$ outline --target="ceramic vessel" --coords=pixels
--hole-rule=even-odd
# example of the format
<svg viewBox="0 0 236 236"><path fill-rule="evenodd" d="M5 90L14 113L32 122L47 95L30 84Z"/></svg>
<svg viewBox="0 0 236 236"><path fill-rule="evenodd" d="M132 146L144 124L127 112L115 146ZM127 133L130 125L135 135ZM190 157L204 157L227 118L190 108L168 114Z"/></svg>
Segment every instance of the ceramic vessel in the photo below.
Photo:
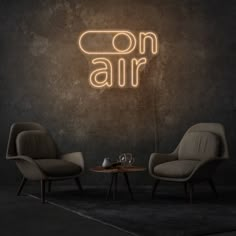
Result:
<svg viewBox="0 0 236 236"><path fill-rule="evenodd" d="M111 162L110 158L104 158L102 165L103 168L108 168L112 166L112 162Z"/></svg>

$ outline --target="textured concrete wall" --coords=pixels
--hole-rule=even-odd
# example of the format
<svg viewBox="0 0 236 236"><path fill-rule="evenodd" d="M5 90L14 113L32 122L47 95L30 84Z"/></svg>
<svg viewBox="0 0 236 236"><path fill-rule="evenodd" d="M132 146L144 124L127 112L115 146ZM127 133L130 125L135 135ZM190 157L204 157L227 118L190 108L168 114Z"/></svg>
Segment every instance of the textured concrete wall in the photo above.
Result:
<svg viewBox="0 0 236 236"><path fill-rule="evenodd" d="M131 152L135 154L137 164L147 165L149 154L155 150L166 152L174 148L187 128L197 122L222 122L226 128L232 156L236 153L235 143L236 139L236 127L235 38L236 1L213 1L205 0L199 1L155 0L124 0L82 1L74 0L16 1L0 0L0 108L1 112L0 153L2 157L0 161L0 169L1 181L14 182L18 176L13 163L6 162L4 158L9 128L12 122L21 121L38 121L48 128L63 151L83 151L87 167L100 164L106 155L114 159L122 152ZM141 86L137 89L123 89L95 90L88 84L89 68L88 61L78 48L77 41L79 34L88 29L113 29L111 28L135 31L148 30L157 32L160 43L160 53L149 62L141 76ZM232 176L236 178L234 161L221 170L221 181L225 181ZM82 182L89 184L105 183L105 177L86 173ZM132 181L141 184L152 183L147 173L133 176Z"/></svg>

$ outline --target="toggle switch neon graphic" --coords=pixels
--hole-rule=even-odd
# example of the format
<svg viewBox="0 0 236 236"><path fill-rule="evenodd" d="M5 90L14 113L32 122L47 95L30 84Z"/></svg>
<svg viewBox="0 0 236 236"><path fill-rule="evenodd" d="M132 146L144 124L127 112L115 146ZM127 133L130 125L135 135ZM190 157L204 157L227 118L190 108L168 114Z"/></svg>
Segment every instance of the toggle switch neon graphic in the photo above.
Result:
<svg viewBox="0 0 236 236"><path fill-rule="evenodd" d="M159 49L157 35L153 32L145 32L133 33L127 30L89 30L84 32L79 36L78 45L81 51L88 56L92 63L96 68L90 73L89 80L90 85L95 88L109 88L117 86L120 88L126 88L129 84L132 88L136 88L139 86L140 80L139 76L141 68L147 63L147 54L156 55ZM128 65L129 67L129 76L128 73ZM135 54L135 58L131 56ZM140 54L140 58L136 56Z"/></svg>

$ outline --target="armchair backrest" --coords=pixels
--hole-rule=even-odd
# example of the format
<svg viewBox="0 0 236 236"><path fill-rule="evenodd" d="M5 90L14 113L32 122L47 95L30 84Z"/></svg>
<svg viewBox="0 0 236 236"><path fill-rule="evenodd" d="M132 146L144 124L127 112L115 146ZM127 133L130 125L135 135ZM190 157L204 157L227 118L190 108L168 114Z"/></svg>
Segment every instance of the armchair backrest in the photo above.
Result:
<svg viewBox="0 0 236 236"><path fill-rule="evenodd" d="M175 153L178 153L179 159L197 159L212 158L210 157L216 158L220 158L225 159L229 158L227 141L225 134L225 130L222 124L218 123L201 123L194 125L188 129L177 148L176 147ZM193 153L196 152L196 155Z"/></svg>
<svg viewBox="0 0 236 236"><path fill-rule="evenodd" d="M11 126L10 131L7 149L6 158L13 156L20 155L27 155L33 158L54 158L57 152L55 144L51 137L43 126L37 123L31 122L21 122L19 123L15 123Z"/></svg>
<svg viewBox="0 0 236 236"><path fill-rule="evenodd" d="M31 157L33 159L49 159L56 158L57 155L56 146L52 138L47 132L39 130L32 130L30 131L23 131L18 134L16 140L16 144L17 154L19 155L23 155Z"/></svg>

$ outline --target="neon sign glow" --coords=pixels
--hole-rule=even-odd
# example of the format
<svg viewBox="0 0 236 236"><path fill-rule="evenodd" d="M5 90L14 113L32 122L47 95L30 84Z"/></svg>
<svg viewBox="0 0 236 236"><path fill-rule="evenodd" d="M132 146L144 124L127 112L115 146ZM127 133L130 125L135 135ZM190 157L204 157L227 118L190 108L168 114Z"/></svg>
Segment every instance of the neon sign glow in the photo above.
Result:
<svg viewBox="0 0 236 236"><path fill-rule="evenodd" d="M78 40L78 45L81 51L87 55L92 56L91 61L93 65L101 65L100 67L95 69L90 73L89 80L90 85L95 88L109 88L114 87L115 80L119 88L123 88L127 87L128 81L132 88L137 88L139 85L139 74L141 67L147 63L147 57L145 57L148 41L149 43L150 51L152 55L157 55L159 48L158 43L158 39L156 34L152 32L139 32L138 37L138 43L135 36L132 32L125 30L88 30L81 34ZM134 57L130 59L130 77L127 76L127 60L130 58L124 58L135 52L143 56L139 58ZM125 48L120 49L118 45L120 37L126 38ZM114 70L113 64L110 57L117 57L117 66ZM111 42L107 49L104 49L107 45L104 46L104 39ZM100 41L95 39L98 35L100 37ZM113 75L114 71L116 71L117 71L117 76ZM95 49L93 48L95 44Z"/></svg>

